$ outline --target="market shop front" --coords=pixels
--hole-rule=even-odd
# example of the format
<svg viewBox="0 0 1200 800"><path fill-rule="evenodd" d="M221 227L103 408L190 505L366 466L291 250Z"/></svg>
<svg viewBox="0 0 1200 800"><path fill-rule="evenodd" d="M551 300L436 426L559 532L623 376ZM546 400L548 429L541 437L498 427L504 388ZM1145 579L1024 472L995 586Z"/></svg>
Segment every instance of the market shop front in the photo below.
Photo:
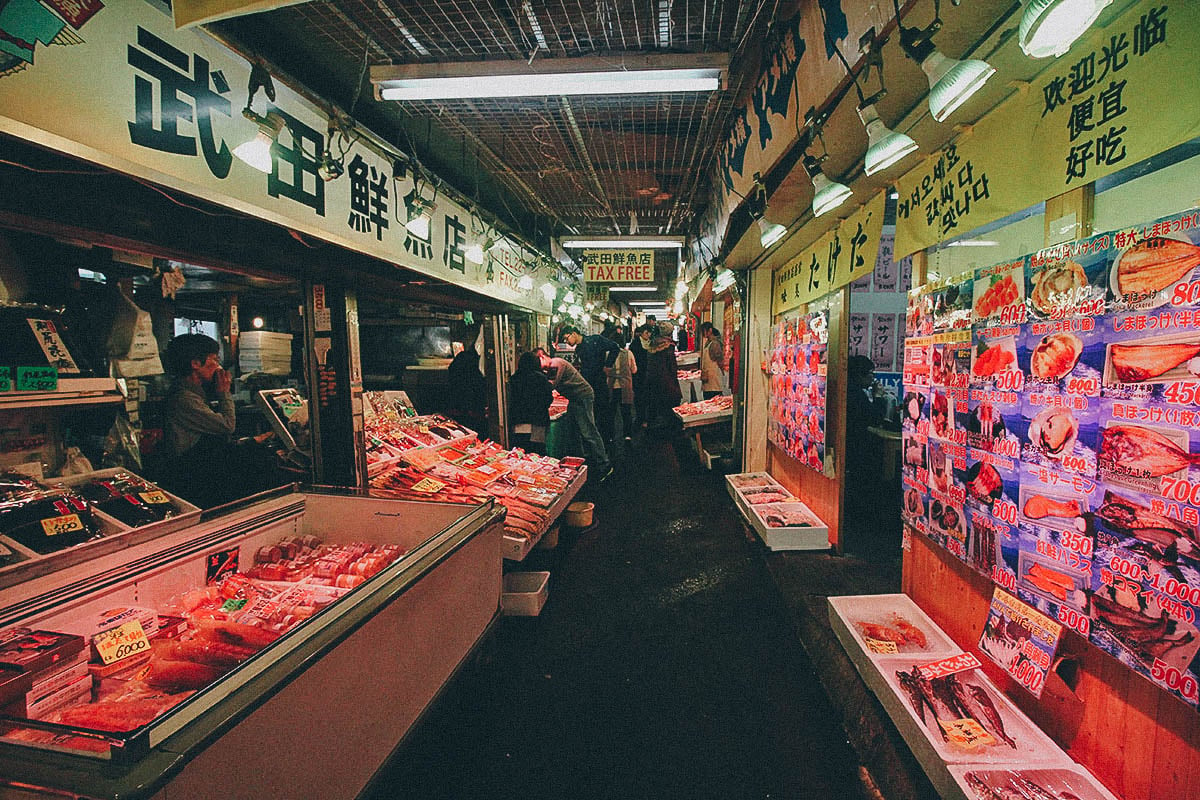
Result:
<svg viewBox="0 0 1200 800"><path fill-rule="evenodd" d="M1165 79L1198 79L1184 43L1196 22L1184 6L1136 3L1123 8L971 124L935 139L941 148L830 227L815 220L774 251L738 244L730 253L749 252L747 347L762 363L745 378L745 474L730 477L730 491L769 547L804 546L780 535L803 504L829 531L809 544L885 561L901 558L903 594L830 598L831 643L844 653L941 797L977 797L1035 786L1082 797L1193 797L1197 739L1196 565L1193 560L1200 513L1192 504L1196 372L1193 289L1198 276L1197 137L1195 99L1155 88ZM855 475L855 391L878 407L869 446L878 450L865 497ZM865 231L867 265L840 272L852 243ZM855 354L867 356L878 383L855 383ZM912 275L906 299L895 293L897 275ZM774 209L794 200L787 179ZM908 128L924 144L928 120ZM874 203L879 229L863 223Z"/></svg>

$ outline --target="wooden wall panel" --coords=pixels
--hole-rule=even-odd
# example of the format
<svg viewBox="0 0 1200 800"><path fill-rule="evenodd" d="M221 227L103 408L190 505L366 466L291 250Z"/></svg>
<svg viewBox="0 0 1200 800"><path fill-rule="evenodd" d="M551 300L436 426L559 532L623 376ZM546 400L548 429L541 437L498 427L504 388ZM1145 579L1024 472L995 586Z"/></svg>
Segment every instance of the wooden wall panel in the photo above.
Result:
<svg viewBox="0 0 1200 800"><path fill-rule="evenodd" d="M1065 633L1059 653L1078 661L1078 676L1070 702L1082 712L1075 721L1049 717L1049 707L1057 707L1045 694L1040 702L1015 684L977 650L976 645L985 620L992 592L992 583L922 536L912 535L912 549L904 553L902 587L961 647L975 652L996 684L1071 755L1124 800L1200 800L1200 713L1071 632Z"/></svg>
<svg viewBox="0 0 1200 800"><path fill-rule="evenodd" d="M768 470L782 485L808 505L811 509L829 528L829 540L832 547L839 549L840 538L841 482L824 476L809 468L802 465L768 442Z"/></svg>

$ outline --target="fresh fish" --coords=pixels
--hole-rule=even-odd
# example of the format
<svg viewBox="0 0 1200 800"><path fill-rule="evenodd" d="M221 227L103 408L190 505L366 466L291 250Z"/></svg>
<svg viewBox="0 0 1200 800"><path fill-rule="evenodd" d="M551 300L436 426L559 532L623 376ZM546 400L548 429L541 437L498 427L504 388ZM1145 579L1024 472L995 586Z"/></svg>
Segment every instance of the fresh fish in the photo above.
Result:
<svg viewBox="0 0 1200 800"><path fill-rule="evenodd" d="M968 786L974 793L976 800L1008 800L1005 796L988 784L974 772L967 772L965 778Z"/></svg>
<svg viewBox="0 0 1200 800"><path fill-rule="evenodd" d="M1183 523L1152 511L1149 507L1110 491L1106 491L1103 502L1095 515L1118 532L1127 534L1157 547L1165 549L1175 545L1181 538L1194 545L1200 545L1200 540L1197 536L1196 529Z"/></svg>
<svg viewBox="0 0 1200 800"><path fill-rule="evenodd" d="M902 688L908 693L910 702L922 723L926 725L925 708L928 703L917 680L918 669L915 665L912 673L898 670L896 674ZM943 739L946 736L943 731Z"/></svg>
<svg viewBox="0 0 1200 800"><path fill-rule="evenodd" d="M958 680L957 676L952 675L947 678L958 702L968 710L968 715L975 719L990 733L1015 749L1017 744L1005 731L1002 718L985 689L974 684L965 684Z"/></svg>
<svg viewBox="0 0 1200 800"><path fill-rule="evenodd" d="M1148 237L1121 255L1117 271L1117 284L1122 295L1147 296L1171 286L1188 275L1200 265L1200 247L1187 242L1161 237Z"/></svg>
<svg viewBox="0 0 1200 800"><path fill-rule="evenodd" d="M1174 343L1170 344L1138 345L1134 344L1115 344L1111 345L1112 365L1117 378L1123 382L1137 382L1153 379L1188 361L1200 353L1200 343Z"/></svg>
<svg viewBox="0 0 1200 800"><path fill-rule="evenodd" d="M1140 426L1122 424L1109 426L1103 430L1100 455L1101 459L1112 465L1119 465L1121 470L1130 474L1157 477L1170 474L1195 464L1200 464L1200 454L1189 454L1178 445L1154 430Z"/></svg>

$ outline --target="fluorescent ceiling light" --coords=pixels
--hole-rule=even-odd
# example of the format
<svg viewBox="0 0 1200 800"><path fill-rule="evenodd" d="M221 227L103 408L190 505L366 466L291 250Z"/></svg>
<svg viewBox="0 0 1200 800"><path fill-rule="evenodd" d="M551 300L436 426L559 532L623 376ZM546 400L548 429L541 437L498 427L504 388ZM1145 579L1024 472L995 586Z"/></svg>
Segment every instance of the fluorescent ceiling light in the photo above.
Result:
<svg viewBox="0 0 1200 800"><path fill-rule="evenodd" d="M944 247L991 247L998 246L999 242L990 240L965 240L947 243Z"/></svg>
<svg viewBox="0 0 1200 800"><path fill-rule="evenodd" d="M665 307L665 303L661 300L645 301L640 301L634 300L627 303L628 305L633 306L661 307Z"/></svg>
<svg viewBox="0 0 1200 800"><path fill-rule="evenodd" d="M653 285L647 285L643 286L609 286L609 292L638 292L653 291L657 290L657 286Z"/></svg>
<svg viewBox="0 0 1200 800"><path fill-rule="evenodd" d="M570 239L562 239L559 243L562 248L621 249L682 249L685 243L684 237L676 236L657 236L655 237L605 237Z"/></svg>
<svg viewBox="0 0 1200 800"><path fill-rule="evenodd" d="M961 60L949 58L935 49L920 65L930 81L929 110L936 121L942 122L979 90L996 71L992 66L981 60Z"/></svg>
<svg viewBox="0 0 1200 800"><path fill-rule="evenodd" d="M1066 53L1074 42L1088 30L1112 0L1028 0L1019 25L1018 39L1021 50L1032 58L1058 57Z"/></svg>
<svg viewBox="0 0 1200 800"><path fill-rule="evenodd" d="M714 91L724 88L729 55L720 53L699 54L663 53L626 57L618 61L594 57L523 60L496 60L435 64L376 65L371 68L371 80L376 85L377 98L385 100L420 100L540 96L633 94Z"/></svg>
<svg viewBox="0 0 1200 800"><path fill-rule="evenodd" d="M723 269L718 273L713 282L713 292L721 292L733 285L735 282L736 277L732 271L727 269Z"/></svg>
<svg viewBox="0 0 1200 800"><path fill-rule="evenodd" d="M633 72L556 73L527 76L510 76L413 79L389 82L380 89L380 99L398 101L555 96L653 94L715 91L720 88L720 75L706 70L669 71L665 70L645 70Z"/></svg>
<svg viewBox="0 0 1200 800"><path fill-rule="evenodd" d="M869 145L864 158L864 173L869 176L881 171L897 163L905 157L918 149L916 142L906 135L891 130L882 122L874 105L870 104L860 107L858 112L867 132Z"/></svg>
<svg viewBox="0 0 1200 800"><path fill-rule="evenodd" d="M525 0L522 4L522 9L529 23L536 42L541 49L545 50L549 50L547 42L540 24L529 0Z"/></svg>

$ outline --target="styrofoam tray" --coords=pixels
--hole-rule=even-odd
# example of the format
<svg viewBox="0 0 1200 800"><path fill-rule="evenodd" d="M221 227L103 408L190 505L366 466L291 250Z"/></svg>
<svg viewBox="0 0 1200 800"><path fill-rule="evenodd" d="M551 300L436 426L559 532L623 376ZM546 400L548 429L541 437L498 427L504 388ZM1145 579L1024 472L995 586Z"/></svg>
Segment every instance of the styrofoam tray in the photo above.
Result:
<svg viewBox="0 0 1200 800"><path fill-rule="evenodd" d="M726 481L729 486L736 490L754 486L779 486L779 484L769 473L763 472L751 472L749 473L730 474L726 476Z"/></svg>
<svg viewBox="0 0 1200 800"><path fill-rule="evenodd" d="M981 765L952 766L949 770L964 800L992 800L997 796L1009 796L990 793L987 789L1003 788L1016 797L1039 797L1020 785L1020 781L1025 780L1046 791L1048 797L1072 797L1078 800L1118 800L1115 796L1080 765L1070 765L1010 770ZM977 791L972 784L988 787Z"/></svg>
<svg viewBox="0 0 1200 800"><path fill-rule="evenodd" d="M977 669L958 674L956 679L969 686L983 687L1003 722L1005 733L1016 746L1010 746L995 736L995 744L981 746L968 750L946 742L926 706L924 723L919 719L908 694L900 685L896 672L900 670L909 671L924 662L921 658L891 656L874 662L890 692L879 692L879 698L896 723L901 734L928 771L931 758L948 764L1005 765L1022 765L1044 763L1068 763L1069 759L1048 736L1037 727Z"/></svg>
<svg viewBox="0 0 1200 800"><path fill-rule="evenodd" d="M828 597L831 625L849 651L851 644L845 640L847 635L853 645L874 660L890 656L879 651L888 649L886 640L865 636L863 625L884 625L895 630L894 617L898 616L915 626L925 637L925 646L915 642L895 643L897 655L917 659L917 663L926 663L963 652L906 594L869 595Z"/></svg>
<svg viewBox="0 0 1200 800"><path fill-rule="evenodd" d="M119 473L128 473L136 476L164 494L170 501L176 512L174 516L134 528L114 519L124 530L137 530L141 532L151 531L155 535L159 535L180 529L191 525L198 520L201 514L200 508L143 478L132 470L117 467L98 470L88 473L46 480L50 483L61 483L73 487L85 484L94 479L111 477ZM104 514L97 509L97 514Z"/></svg>
<svg viewBox="0 0 1200 800"><path fill-rule="evenodd" d="M501 608L504 615L511 616L538 616L548 597L548 580L550 575L549 571L535 571L533 572L510 572L503 575L503 590L501 596Z"/></svg>

